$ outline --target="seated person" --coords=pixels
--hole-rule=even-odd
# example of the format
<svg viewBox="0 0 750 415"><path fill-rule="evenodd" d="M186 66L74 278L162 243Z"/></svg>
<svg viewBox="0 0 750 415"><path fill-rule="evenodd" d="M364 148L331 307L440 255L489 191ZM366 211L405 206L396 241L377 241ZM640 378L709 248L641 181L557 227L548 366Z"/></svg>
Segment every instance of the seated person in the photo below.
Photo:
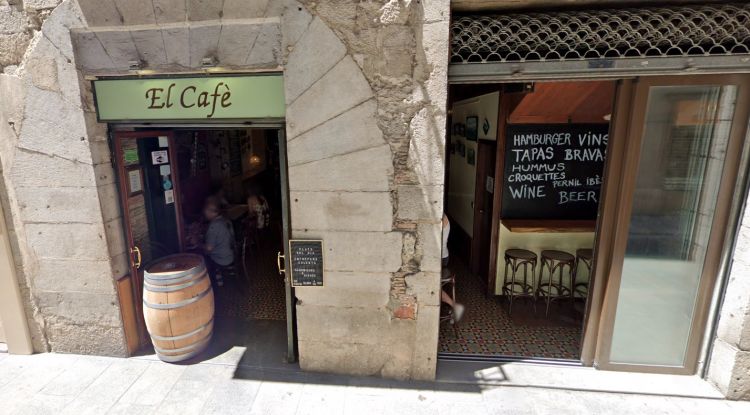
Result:
<svg viewBox="0 0 750 415"><path fill-rule="evenodd" d="M206 202L204 208L204 216L209 223L205 238L203 249L208 263L209 271L212 275L218 287L223 286L223 280L222 271L234 264L234 232L231 222L222 215L219 203L213 198L209 198Z"/></svg>
<svg viewBox="0 0 750 415"><path fill-rule="evenodd" d="M258 193L251 193L247 199L247 203L249 212L250 226L260 230L268 227L270 222L270 211L267 200L263 196Z"/></svg>

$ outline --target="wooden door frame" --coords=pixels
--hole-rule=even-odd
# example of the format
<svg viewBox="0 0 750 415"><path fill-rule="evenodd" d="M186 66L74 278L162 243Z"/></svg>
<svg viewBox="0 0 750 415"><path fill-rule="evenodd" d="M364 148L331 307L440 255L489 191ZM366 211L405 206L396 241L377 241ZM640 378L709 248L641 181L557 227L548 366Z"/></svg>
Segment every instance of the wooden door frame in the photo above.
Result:
<svg viewBox="0 0 750 415"><path fill-rule="evenodd" d="M177 161L177 156L175 146L174 131L166 129L157 129L152 130L134 131L120 131L114 130L112 133L115 149L115 161L119 177L124 178L127 170L122 162L116 159L117 155L122 153L122 148L120 139L127 138L145 138L152 137L167 136L168 142L168 153L170 161L172 179L175 198L175 211L177 222L178 246L181 251L183 248L184 226L181 220L182 216L182 207L179 201L180 190L179 170L176 166ZM127 195L127 184L122 180L118 180L119 189L121 193L121 201L123 195ZM132 242L132 235L127 228L128 236Z"/></svg>
<svg viewBox="0 0 750 415"><path fill-rule="evenodd" d="M493 196L493 208L491 222L490 250L488 259L490 262L488 269L487 289L488 295L494 297L497 277L497 269L499 258L499 236L501 220L503 184L504 179L503 175L504 167L506 144L506 129L509 117L512 112L524 96L525 92L509 93L501 90L498 109L497 132L496 143L495 178Z"/></svg>
<svg viewBox="0 0 750 415"><path fill-rule="evenodd" d="M483 202L490 200L494 204L494 194L486 195L486 178L489 177L488 172L484 170L484 163L480 163L480 160L484 161L483 157L497 157L497 151L495 148L495 154L487 155L480 151L483 145L498 146L495 140L478 139L475 158L476 168L474 181L475 181L473 224L473 233L471 251L470 267L473 274L479 274L482 268L481 261L488 261L488 258L482 258L482 248L484 232L482 229L483 218L487 215L492 215L494 210L489 212L484 212L484 203L479 203L480 199ZM479 275L483 279L488 278L489 275ZM495 162L490 169L495 167L497 163ZM492 237L490 228L490 235L488 239ZM496 177L496 171L492 177ZM490 222L492 221L492 217L490 217ZM489 274L489 267L487 273Z"/></svg>
<svg viewBox="0 0 750 415"><path fill-rule="evenodd" d="M747 122L750 115L750 75L696 75L692 76L659 76L639 78L632 88L627 127L617 125L615 145L622 145L623 154L612 159L620 163L619 179L605 182L606 191L611 197L601 199L605 202L601 224L602 241L609 246L609 253L601 248L595 259L601 262L596 269L597 278L607 275L598 329L586 327L596 332L596 354L594 365L606 370L695 375L700 357L700 348L708 322L712 292L718 278L725 237L730 215L747 127ZM739 87L717 201L704 264L699 283L691 328L683 367L616 363L610 361L617 300L622 279L622 272L640 158L650 88L660 86L689 86L694 85L735 85ZM588 355L593 348L590 338L583 344ZM614 161L607 170L610 177L617 172ZM626 96L617 98L627 100Z"/></svg>
<svg viewBox="0 0 750 415"><path fill-rule="evenodd" d="M118 195L122 213L122 224L126 239L129 273L118 278L117 285L122 317L126 325L134 319L137 332L137 344L132 337L133 333L126 333L126 340L128 344L128 350L131 355L139 348L151 344L146 330L141 301L143 284L140 277L140 268L136 268L133 247L135 246L131 227L129 221L129 209L127 175L127 168L121 158L122 154L122 140L130 138L136 139L167 136L168 142L168 149L174 193L174 198L178 244L180 251L183 247L183 234L182 213L180 199L179 177L173 131L160 129L138 131L111 131L114 152L112 158L117 174ZM133 305L123 305L123 300L129 300Z"/></svg>
<svg viewBox="0 0 750 415"><path fill-rule="evenodd" d="M168 144L168 152L170 163L169 161L175 197L175 211L177 222L178 246L181 251L183 248L184 226L181 220L182 216L182 208L179 197L181 193L180 185L179 170L177 167L177 155L175 145L175 140L174 129L165 129L155 128L152 130L126 131L113 131L113 137L115 141L115 156L121 151L121 143L119 139L124 138L145 138L152 137L167 136ZM118 172L120 174L126 170L123 163L118 163ZM120 191L127 191L127 187L121 187L127 183L121 183ZM119 176L123 178L126 176Z"/></svg>

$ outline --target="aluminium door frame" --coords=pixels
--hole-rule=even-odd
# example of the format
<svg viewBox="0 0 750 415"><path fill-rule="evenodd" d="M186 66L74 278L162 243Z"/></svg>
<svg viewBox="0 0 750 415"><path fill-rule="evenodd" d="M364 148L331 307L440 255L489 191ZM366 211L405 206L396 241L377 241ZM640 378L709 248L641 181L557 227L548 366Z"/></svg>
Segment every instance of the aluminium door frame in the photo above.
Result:
<svg viewBox="0 0 750 415"><path fill-rule="evenodd" d="M613 141L620 142L622 153L614 157L621 164L619 180L603 182L603 189L612 194L610 198L603 198L599 211L615 215L604 217L610 245L609 252L598 252L596 259L608 255L600 271L607 276L597 334L594 365L604 370L691 375L697 373L704 341L711 316L713 295L722 276L722 263L727 247L726 243L734 202L734 191L738 184L737 177L740 171L748 120L750 116L750 75L726 74L727 75L651 76L638 78L630 88L630 104L619 119L627 116L626 131L618 130L619 136ZM617 302L622 275L622 269L627 241L635 189L645 127L646 107L651 87L666 86L690 86L694 85L738 85L739 89L734 110L728 145L707 250L699 283L683 366L612 363L610 357ZM592 338L586 346L590 352ZM615 171L608 171L610 178Z"/></svg>

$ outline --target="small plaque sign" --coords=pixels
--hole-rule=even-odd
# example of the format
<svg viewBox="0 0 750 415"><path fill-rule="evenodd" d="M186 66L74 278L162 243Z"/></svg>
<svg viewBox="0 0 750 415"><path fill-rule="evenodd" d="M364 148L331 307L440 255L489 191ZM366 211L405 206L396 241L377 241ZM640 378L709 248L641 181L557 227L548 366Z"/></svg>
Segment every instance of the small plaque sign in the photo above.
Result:
<svg viewBox="0 0 750 415"><path fill-rule="evenodd" d="M289 240L289 250L291 257L290 261L292 286L324 286L323 269L323 244L321 240Z"/></svg>
<svg viewBox="0 0 750 415"><path fill-rule="evenodd" d="M168 163L169 161L168 151L166 150L160 150L156 151L152 151L151 153L152 161L153 165L160 165Z"/></svg>

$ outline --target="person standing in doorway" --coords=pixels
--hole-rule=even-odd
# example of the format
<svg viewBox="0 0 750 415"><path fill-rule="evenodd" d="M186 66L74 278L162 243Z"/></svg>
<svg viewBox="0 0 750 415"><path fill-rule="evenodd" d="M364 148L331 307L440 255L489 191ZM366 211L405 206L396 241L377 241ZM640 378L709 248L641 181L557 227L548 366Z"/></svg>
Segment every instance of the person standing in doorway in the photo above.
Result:
<svg viewBox="0 0 750 415"><path fill-rule="evenodd" d="M444 212L442 219L442 267L446 270L449 262L448 240L450 232L450 222L446 214ZM463 316L465 309L463 305L455 301L445 290L441 290L441 300L452 308L455 321L458 322Z"/></svg>
<svg viewBox="0 0 750 415"><path fill-rule="evenodd" d="M209 224L206 232L204 246L203 248L208 262L209 270L215 280L216 285L220 287L224 285L223 278L223 272L231 267L234 262L234 235L232 223L221 214L220 202L213 198L209 198L206 202L204 208L204 215Z"/></svg>

